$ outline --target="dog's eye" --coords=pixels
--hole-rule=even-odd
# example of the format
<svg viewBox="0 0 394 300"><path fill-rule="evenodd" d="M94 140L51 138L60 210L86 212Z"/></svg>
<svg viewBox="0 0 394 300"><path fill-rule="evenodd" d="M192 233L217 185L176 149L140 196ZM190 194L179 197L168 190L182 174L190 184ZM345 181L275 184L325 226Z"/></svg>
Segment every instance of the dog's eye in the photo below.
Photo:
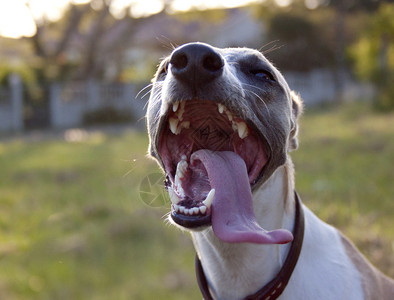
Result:
<svg viewBox="0 0 394 300"><path fill-rule="evenodd" d="M157 80L162 80L166 77L168 68L168 63L166 63L166 64L162 66L157 75Z"/></svg>
<svg viewBox="0 0 394 300"><path fill-rule="evenodd" d="M267 70L263 70L259 69L260 70L253 70L249 72L254 75L256 77L261 80L270 80L274 81L274 78L272 74L268 71Z"/></svg>

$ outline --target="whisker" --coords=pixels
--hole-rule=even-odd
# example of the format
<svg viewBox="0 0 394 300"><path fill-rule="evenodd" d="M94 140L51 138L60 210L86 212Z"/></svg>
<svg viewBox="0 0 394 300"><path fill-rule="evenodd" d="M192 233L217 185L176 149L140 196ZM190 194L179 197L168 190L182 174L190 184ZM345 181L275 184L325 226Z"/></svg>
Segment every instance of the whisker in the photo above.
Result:
<svg viewBox="0 0 394 300"><path fill-rule="evenodd" d="M268 113L268 116L270 116L270 112L268 107L266 103L259 95L252 91L247 89L245 89L245 91L250 93L257 97L260 101L261 100L265 107Z"/></svg>
<svg viewBox="0 0 394 300"><path fill-rule="evenodd" d="M178 45L170 39L167 37L163 35L160 36L162 37L156 37L157 40L161 43L163 47L172 51L176 48L178 47Z"/></svg>
<svg viewBox="0 0 394 300"><path fill-rule="evenodd" d="M152 89L151 89L145 93L141 98L142 100L144 98L151 93Z"/></svg>
<svg viewBox="0 0 394 300"><path fill-rule="evenodd" d="M228 62L229 65L239 65L239 62Z"/></svg>
<svg viewBox="0 0 394 300"><path fill-rule="evenodd" d="M254 85L249 84L245 83L242 83L242 85L251 87L255 89L259 90L265 93L266 91L263 89Z"/></svg>
<svg viewBox="0 0 394 300"><path fill-rule="evenodd" d="M264 45L259 49L259 53L260 52L264 55L265 55L274 51L278 50L284 46L284 45L277 46L277 45L273 43L279 42L279 40L273 40L275 41L271 41ZM264 48L268 48L266 47L270 46L272 47L264 51Z"/></svg>
<svg viewBox="0 0 394 300"><path fill-rule="evenodd" d="M153 87L154 83L151 83L149 84L144 87L137 93L136 98L144 91L149 88L152 87Z"/></svg>
<svg viewBox="0 0 394 300"><path fill-rule="evenodd" d="M158 90L156 94L155 94L151 100L153 106L158 101L160 101L162 90L160 90L162 89ZM155 88L156 86L154 86L153 85L151 90L144 95L141 99L143 99L147 94L151 93L151 92L153 88ZM153 84L158 86L157 87L158 88L161 88L162 83L158 84L159 83L155 83ZM146 108L149 103L149 101L148 100L144 106L144 109L146 109Z"/></svg>

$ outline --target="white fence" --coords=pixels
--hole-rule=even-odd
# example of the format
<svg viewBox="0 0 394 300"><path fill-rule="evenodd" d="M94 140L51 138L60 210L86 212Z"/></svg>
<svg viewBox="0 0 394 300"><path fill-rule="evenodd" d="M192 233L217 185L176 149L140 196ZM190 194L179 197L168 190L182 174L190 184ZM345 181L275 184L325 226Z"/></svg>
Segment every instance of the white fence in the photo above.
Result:
<svg viewBox="0 0 394 300"><path fill-rule="evenodd" d="M50 116L52 128L62 128L73 127L82 125L84 116L87 113L107 108L112 108L126 115L133 116L138 118L143 114L142 110L143 106L140 102L135 100L136 93L136 89L135 85L129 84L106 84L93 81L86 82L75 82L64 84L55 84L51 85L49 94L50 102Z"/></svg>
<svg viewBox="0 0 394 300"><path fill-rule="evenodd" d="M371 99L374 95L374 90L372 86L355 81L351 77L346 74L335 74L334 72L323 69L321 70L314 70L308 73L292 72L286 72L283 74L290 88L299 93L306 106L312 106L317 104L330 102L333 103L343 100L350 101L364 99ZM339 76L341 76L342 91L339 91L335 81L335 76Z"/></svg>
<svg viewBox="0 0 394 300"><path fill-rule="evenodd" d="M21 81L19 77L13 74L9 79L10 84L9 88L4 87L0 87L0 131L19 131L23 129L23 90Z"/></svg>
<svg viewBox="0 0 394 300"><path fill-rule="evenodd" d="M111 84L94 81L81 82L55 83L49 87L50 126L58 129L82 126L84 117L87 113L110 107L125 114L129 114L136 121L142 120L145 113L144 109L148 96L143 99L136 98L136 94L144 85L138 86L134 84ZM286 72L284 75L291 89L299 92L306 106L311 106L324 102L334 102L339 101L333 73L326 70L316 70L309 73L302 73ZM0 131L18 131L23 130L23 89L20 79L16 76L11 76L9 88L0 87ZM342 82L344 88L342 98L347 100L368 99L373 97L374 90L369 86L361 84L343 75ZM144 122L137 122L137 125L142 126Z"/></svg>

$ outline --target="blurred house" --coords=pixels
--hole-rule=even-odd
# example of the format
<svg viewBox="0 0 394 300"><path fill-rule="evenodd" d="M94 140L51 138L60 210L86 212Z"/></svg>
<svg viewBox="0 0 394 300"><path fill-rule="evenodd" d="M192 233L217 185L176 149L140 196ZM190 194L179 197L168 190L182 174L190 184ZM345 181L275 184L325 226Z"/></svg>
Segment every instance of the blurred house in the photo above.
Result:
<svg viewBox="0 0 394 300"><path fill-rule="evenodd" d="M196 41L205 42L218 47L227 47L232 46L260 48L264 42L265 31L262 22L254 18L250 9L242 8L237 8L233 9L223 10L217 18L190 18L180 15L172 15L161 13L149 17L143 20L139 20L135 30L130 30L130 24L127 20L119 21L109 34L106 35L100 44L103 49L113 46L117 41L121 41L119 46L122 50L123 54L122 58L123 62L119 63L119 51L105 51L108 55L102 58L106 60L106 77L109 79L119 72L119 68L132 64L134 69L140 74L140 78L149 78L152 74L152 66L156 66L159 58L169 54L174 46ZM207 12L199 12L204 16Z"/></svg>

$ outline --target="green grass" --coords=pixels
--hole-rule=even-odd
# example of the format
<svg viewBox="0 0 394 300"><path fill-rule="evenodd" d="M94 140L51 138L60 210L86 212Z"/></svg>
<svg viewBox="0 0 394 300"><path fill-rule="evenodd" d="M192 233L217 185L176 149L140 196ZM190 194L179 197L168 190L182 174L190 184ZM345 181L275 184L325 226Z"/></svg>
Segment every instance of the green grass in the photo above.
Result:
<svg viewBox="0 0 394 300"><path fill-rule="evenodd" d="M166 224L164 219L168 209L161 197L152 203L149 194L140 195L140 189L147 191L147 175L155 182L158 170L154 162L145 157L147 142L146 134L130 131L117 134L93 134L81 142L71 143L59 138L36 141L16 140L0 143L0 299L201 299L194 276L194 251L189 236ZM307 112L301 121L300 148L292 154L297 173L296 181L297 189L305 203L323 219L339 228L355 242L373 263L386 273L394 277L394 228L393 224L394 204L393 200L394 190L394 114L378 114L370 111L363 105L349 105L336 108Z"/></svg>

